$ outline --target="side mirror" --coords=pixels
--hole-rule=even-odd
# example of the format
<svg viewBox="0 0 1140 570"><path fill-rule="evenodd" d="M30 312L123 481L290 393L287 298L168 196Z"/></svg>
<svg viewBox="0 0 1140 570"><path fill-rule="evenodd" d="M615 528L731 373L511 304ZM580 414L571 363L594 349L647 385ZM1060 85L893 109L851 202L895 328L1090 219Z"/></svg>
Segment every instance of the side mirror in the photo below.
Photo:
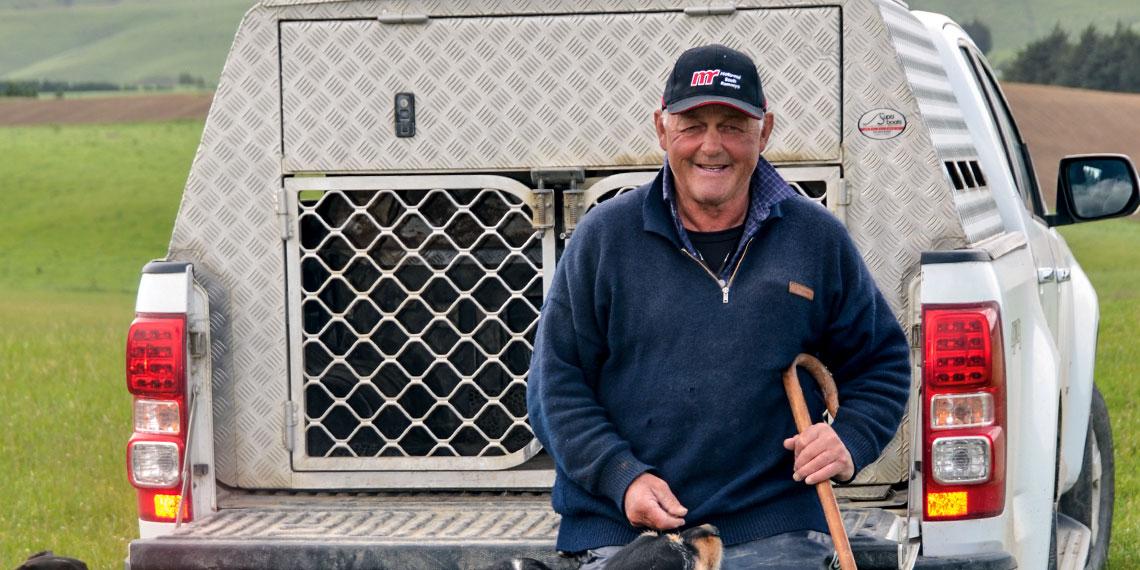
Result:
<svg viewBox="0 0 1140 570"><path fill-rule="evenodd" d="M1059 164L1056 209L1056 215L1048 216L1047 221L1051 227L1132 215L1140 206L1140 185L1136 170L1128 157L1124 155L1076 155L1063 158Z"/></svg>

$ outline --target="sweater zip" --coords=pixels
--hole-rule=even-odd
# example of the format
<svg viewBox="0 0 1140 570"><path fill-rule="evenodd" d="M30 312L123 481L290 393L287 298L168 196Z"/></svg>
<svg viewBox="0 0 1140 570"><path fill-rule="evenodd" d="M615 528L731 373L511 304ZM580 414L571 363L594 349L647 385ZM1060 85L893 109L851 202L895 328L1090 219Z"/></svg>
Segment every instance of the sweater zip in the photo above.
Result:
<svg viewBox="0 0 1140 570"><path fill-rule="evenodd" d="M709 269L707 265L687 250L683 248L680 250L684 253L699 265L716 282L722 293L722 303L726 305L729 301L729 294L731 286L754 238L750 238L746 244L739 259L737 264L727 282L716 275Z"/></svg>

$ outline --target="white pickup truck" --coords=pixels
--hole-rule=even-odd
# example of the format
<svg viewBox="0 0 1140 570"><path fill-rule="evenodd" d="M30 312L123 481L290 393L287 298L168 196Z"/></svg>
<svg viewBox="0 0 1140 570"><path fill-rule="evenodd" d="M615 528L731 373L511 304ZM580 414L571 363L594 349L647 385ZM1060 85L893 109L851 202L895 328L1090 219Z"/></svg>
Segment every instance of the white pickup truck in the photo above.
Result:
<svg viewBox="0 0 1140 570"><path fill-rule="evenodd" d="M650 121L671 62L687 47L717 41L757 59L778 127L765 155L795 187L845 223L912 343L913 389L908 417L882 456L837 493L862 568L1100 568L1107 558L1113 500L1112 437L1104 402L1093 384L1098 315L1096 293L1054 227L1135 213L1140 203L1136 171L1126 156L1072 156L1061 161L1055 214L1047 209L1028 154L992 70L960 27L940 15L912 12L894 0L741 0L731 3L660 0L471 0L466 2L265 0L250 10L238 30L188 179L167 257L144 267L127 349L127 385L134 397L134 433L128 444L128 478L138 492L140 538L129 545L128 568L472 568L509 556L530 555L557 567L574 567L552 550L559 519L548 504L554 468L527 425L526 382L535 324L552 271L578 220L595 204L648 180L663 161Z"/></svg>

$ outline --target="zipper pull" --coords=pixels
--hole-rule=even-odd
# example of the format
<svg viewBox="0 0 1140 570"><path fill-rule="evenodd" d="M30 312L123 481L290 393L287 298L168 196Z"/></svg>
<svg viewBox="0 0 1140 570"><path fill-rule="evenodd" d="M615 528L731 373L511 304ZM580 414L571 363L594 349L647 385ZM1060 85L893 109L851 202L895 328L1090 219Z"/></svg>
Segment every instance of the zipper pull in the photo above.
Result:
<svg viewBox="0 0 1140 570"><path fill-rule="evenodd" d="M722 293L722 303L726 305L729 301L729 288L727 284L723 279L719 279L718 282L721 287Z"/></svg>

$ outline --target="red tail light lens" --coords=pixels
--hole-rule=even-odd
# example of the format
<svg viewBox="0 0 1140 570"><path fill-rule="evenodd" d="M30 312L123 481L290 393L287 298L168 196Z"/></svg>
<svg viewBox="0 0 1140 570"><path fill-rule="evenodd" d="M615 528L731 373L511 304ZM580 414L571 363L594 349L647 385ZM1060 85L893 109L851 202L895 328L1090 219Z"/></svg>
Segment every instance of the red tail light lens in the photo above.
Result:
<svg viewBox="0 0 1140 570"><path fill-rule="evenodd" d="M131 393L138 395L167 395L172 396L182 394L184 381L186 343L184 315L159 316L155 315L140 315L131 324L128 335L126 355L126 373L128 388Z"/></svg>
<svg viewBox="0 0 1140 570"><path fill-rule="evenodd" d="M923 416L924 514L926 520L959 520L994 516L1003 512L1005 495L1005 381L1000 313L996 302L983 304L926 306L923 310L924 378L924 405Z"/></svg>
<svg viewBox="0 0 1140 570"><path fill-rule="evenodd" d="M127 463L128 479L137 490L139 518L146 521L160 522L191 521L190 494L182 495L186 440L185 380L187 355L186 318L185 314L138 314L129 329L126 350L126 378L129 391L134 395L134 435L128 443Z"/></svg>
<svg viewBox="0 0 1140 570"><path fill-rule="evenodd" d="M996 317L997 308L980 307L973 309L931 309L925 315L931 320L925 323L925 361L924 374L927 385L934 387L975 386L989 384L992 378L992 341L990 319Z"/></svg>

